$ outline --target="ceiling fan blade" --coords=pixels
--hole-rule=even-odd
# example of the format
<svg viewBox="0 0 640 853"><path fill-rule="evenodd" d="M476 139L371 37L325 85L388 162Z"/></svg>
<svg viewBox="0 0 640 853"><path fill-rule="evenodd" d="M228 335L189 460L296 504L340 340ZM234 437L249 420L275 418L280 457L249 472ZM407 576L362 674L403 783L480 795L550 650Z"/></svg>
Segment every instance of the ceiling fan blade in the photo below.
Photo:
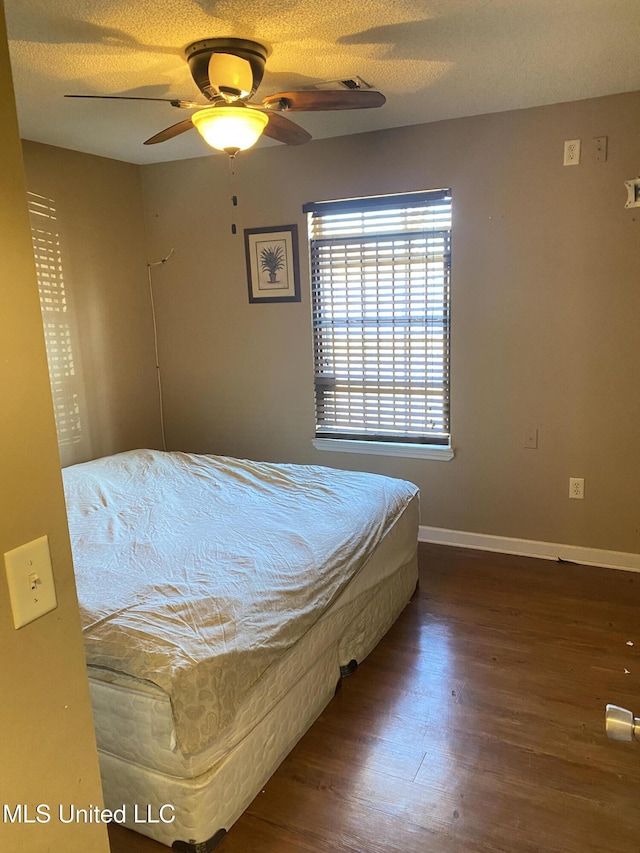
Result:
<svg viewBox="0 0 640 853"><path fill-rule="evenodd" d="M188 118L169 127L161 131L145 141L144 144L148 145L160 143L168 140L176 136L193 128L194 126L191 118Z"/></svg>
<svg viewBox="0 0 640 853"><path fill-rule="evenodd" d="M268 115L269 121L263 133L266 136L283 143L291 145L298 145L306 143L312 139L311 135L303 128L286 118L271 111Z"/></svg>
<svg viewBox="0 0 640 853"><path fill-rule="evenodd" d="M296 91L279 93L269 96L262 101L262 105L268 109L288 111L311 111L336 110L381 107L387 99L380 92L369 90L303 90Z"/></svg>
<svg viewBox="0 0 640 853"><path fill-rule="evenodd" d="M203 106L188 100L178 99L152 97L134 96L94 95L75 94L67 94L63 97L70 98L97 99L139 100L165 102L170 104L175 107L182 108L197 108Z"/></svg>

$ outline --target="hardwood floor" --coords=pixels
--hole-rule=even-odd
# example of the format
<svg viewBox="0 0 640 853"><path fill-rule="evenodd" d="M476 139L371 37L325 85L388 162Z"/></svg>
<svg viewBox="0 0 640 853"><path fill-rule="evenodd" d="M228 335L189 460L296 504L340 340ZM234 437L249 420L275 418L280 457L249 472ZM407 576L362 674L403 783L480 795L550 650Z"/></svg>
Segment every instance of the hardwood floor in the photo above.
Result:
<svg viewBox="0 0 640 853"><path fill-rule="evenodd" d="M217 853L473 853L638 853L640 849L640 745L609 742L604 733L604 705L610 701L640 712L640 575L439 546L420 545L420 589L392 629L341 690L218 847ZM120 827L110 827L112 853L162 853L168 849Z"/></svg>

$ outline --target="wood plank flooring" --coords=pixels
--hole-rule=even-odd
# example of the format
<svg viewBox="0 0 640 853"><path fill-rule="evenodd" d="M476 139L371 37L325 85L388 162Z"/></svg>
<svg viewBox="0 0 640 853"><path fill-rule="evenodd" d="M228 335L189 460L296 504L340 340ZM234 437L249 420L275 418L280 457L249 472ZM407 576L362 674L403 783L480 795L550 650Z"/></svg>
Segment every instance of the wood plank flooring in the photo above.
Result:
<svg viewBox="0 0 640 853"><path fill-rule="evenodd" d="M420 589L386 637L350 678L219 846L218 853L518 853L638 853L640 849L640 744L621 744L605 739L603 710L608 701L633 709L640 717L640 575L434 545L420 545ZM118 826L110 828L112 853L166 853L167 848Z"/></svg>

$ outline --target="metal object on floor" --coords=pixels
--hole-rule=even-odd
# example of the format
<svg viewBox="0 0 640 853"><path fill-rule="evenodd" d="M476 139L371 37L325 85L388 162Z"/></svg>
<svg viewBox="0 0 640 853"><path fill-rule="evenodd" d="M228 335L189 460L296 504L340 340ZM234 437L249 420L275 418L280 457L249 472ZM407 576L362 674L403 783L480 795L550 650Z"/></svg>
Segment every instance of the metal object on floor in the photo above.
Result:
<svg viewBox="0 0 640 853"><path fill-rule="evenodd" d="M640 738L640 718L635 718L632 711L612 704L607 704L605 715L605 724L607 737L613 740L624 741L629 742L633 740L634 734Z"/></svg>

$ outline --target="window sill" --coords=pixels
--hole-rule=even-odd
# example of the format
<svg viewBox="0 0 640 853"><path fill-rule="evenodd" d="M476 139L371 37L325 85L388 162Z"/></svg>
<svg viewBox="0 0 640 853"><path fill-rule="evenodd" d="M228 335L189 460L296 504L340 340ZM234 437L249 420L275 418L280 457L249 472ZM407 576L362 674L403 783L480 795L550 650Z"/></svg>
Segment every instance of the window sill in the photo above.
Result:
<svg viewBox="0 0 640 853"><path fill-rule="evenodd" d="M398 443L392 442L362 441L343 439L332 439L316 438L312 442L315 449L325 451L346 452L389 456L406 457L437 460L442 461L448 461L454 458L454 452L452 447L433 445Z"/></svg>

